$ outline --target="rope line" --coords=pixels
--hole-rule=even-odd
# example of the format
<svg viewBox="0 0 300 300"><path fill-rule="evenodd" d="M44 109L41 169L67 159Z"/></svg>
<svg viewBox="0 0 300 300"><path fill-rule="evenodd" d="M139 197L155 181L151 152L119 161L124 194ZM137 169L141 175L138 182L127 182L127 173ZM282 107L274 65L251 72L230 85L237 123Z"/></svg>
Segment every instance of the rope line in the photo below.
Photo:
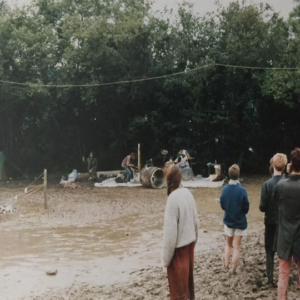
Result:
<svg viewBox="0 0 300 300"><path fill-rule="evenodd" d="M232 68L249 69L266 70L295 70L299 70L299 67L294 68L284 67L280 68L274 67L256 67L246 66L230 65L216 63L213 65L217 66L228 67Z"/></svg>
<svg viewBox="0 0 300 300"><path fill-rule="evenodd" d="M120 81L104 83L85 84L73 85L57 85L45 84L23 83L10 81L0 80L0 83L14 85L30 87L34 87L57 88L63 88L86 87L95 87L108 86L122 84L134 83L154 80L161 79L169 77L176 76L183 74L187 74L193 72L195 72L202 69L206 69L211 67L218 66L228 68L250 69L257 70L278 70L295 71L300 69L298 68L291 68L285 67L281 68L263 67L256 67L246 66L230 65L224 64L214 63L191 69L186 69L186 70L170 74L163 75L154 77L129 80Z"/></svg>
<svg viewBox="0 0 300 300"><path fill-rule="evenodd" d="M30 190L29 191L29 187L33 185L36 181L44 175L44 172L43 172L31 183L26 187L25 188L23 193L22 194L18 194L13 198L17 200L19 199L23 199L30 195L31 195L44 188L44 185L42 184L38 185L34 187ZM12 189L10 189L0 188L0 190L14 192L16 192L16 190ZM18 189L17 190L18 192Z"/></svg>
<svg viewBox="0 0 300 300"><path fill-rule="evenodd" d="M31 195L40 190L45 187L44 186L43 184L36 186L32 189L29 192L27 189L27 193L26 191L25 193L26 187L23 193L21 194L16 195L14 198L17 200L23 199L30 195Z"/></svg>
<svg viewBox="0 0 300 300"><path fill-rule="evenodd" d="M41 177L44 175L44 172L40 174L32 183L27 186L27 189L32 185Z"/></svg>
<svg viewBox="0 0 300 300"><path fill-rule="evenodd" d="M43 183L42 185L37 186L37 187L29 192L25 193L27 194L23 194L24 196L20 198L24 198L23 199L35 193L40 190L42 190L44 187Z"/></svg>

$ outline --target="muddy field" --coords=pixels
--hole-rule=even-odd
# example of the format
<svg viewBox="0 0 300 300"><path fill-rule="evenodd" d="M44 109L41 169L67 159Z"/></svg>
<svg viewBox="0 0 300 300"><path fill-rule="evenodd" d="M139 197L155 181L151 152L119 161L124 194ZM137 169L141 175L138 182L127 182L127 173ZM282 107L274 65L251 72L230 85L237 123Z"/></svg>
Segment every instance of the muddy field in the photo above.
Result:
<svg viewBox="0 0 300 300"><path fill-rule="evenodd" d="M166 199L166 190L149 190L141 188L94 188L91 183L82 183L77 189L65 189L55 184L50 185L48 192L49 209L45 211L43 207L43 192L24 198L13 199L17 195L21 195L28 182L6 183L0 186L0 205L11 205L18 210L13 213L0 214L1 229L0 234L0 289L1 299L115 299L167 299L168 289L166 270L161 267L161 250L163 217ZM263 231L263 215L258 209L261 186L265 178L252 178L242 182L248 192L250 204L248 237L244 240L238 275L234 276L222 270L222 257L225 240L223 235L222 212L219 206L220 189L191 189L196 201L200 220L200 235L196 249L195 278L196 299L276 299L276 289L266 289ZM300 299L300 290L294 266L289 291L289 299ZM45 271L58 271L56 276L47 276ZM276 279L278 272L278 263L276 258Z"/></svg>

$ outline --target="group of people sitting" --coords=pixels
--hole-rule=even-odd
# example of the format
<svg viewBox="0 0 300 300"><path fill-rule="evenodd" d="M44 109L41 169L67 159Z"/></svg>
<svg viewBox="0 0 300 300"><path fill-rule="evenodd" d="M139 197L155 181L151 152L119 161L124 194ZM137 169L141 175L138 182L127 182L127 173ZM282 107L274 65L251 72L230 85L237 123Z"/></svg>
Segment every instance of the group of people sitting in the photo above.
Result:
<svg viewBox="0 0 300 300"><path fill-rule="evenodd" d="M276 287L273 280L274 258L276 251L279 258L278 299L283 300L287 299L287 292L291 267L293 257L296 262L300 279L300 147L291 152L291 160L287 165L287 155L279 153L275 154L271 160L272 178L263 184L259 209L265 213L265 240L267 284L271 287ZM176 165L169 165L165 169L168 196L164 219L163 246L163 264L167 268L170 293L170 299L195 299L193 274L194 256L194 248L198 238L198 228L199 224L198 215L194 199L188 189L182 188L181 183L181 171ZM234 163L229 169L229 183L222 190L220 200L221 208L225 211L223 220L226 239L224 262L224 270L229 271L230 260L232 255L232 274L236 274L239 260L242 238L246 235L247 227L247 220L246 216L249 210L249 202L246 189L239 184L240 167ZM283 178L283 173L286 169L287 175Z"/></svg>

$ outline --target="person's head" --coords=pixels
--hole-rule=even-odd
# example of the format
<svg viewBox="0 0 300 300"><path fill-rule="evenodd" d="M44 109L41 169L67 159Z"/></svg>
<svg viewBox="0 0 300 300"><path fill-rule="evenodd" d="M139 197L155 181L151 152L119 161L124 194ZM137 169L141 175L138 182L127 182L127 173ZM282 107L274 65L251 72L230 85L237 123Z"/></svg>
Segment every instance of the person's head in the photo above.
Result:
<svg viewBox="0 0 300 300"><path fill-rule="evenodd" d="M300 148L295 148L291 153L291 172L298 173L300 172Z"/></svg>
<svg viewBox="0 0 300 300"><path fill-rule="evenodd" d="M93 152L90 152L89 157L92 158L93 158Z"/></svg>
<svg viewBox="0 0 300 300"><path fill-rule="evenodd" d="M165 177L167 184L167 194L169 195L179 187L181 183L181 178L182 178L180 169L179 168L177 165L172 164L165 167L164 171Z"/></svg>
<svg viewBox="0 0 300 300"><path fill-rule="evenodd" d="M287 164L287 157L286 155L281 153L278 153L274 155L272 159L273 163L272 164L274 169L279 172L282 173L284 170Z"/></svg>
<svg viewBox="0 0 300 300"><path fill-rule="evenodd" d="M233 164L229 169L228 174L229 172L229 178L232 180L238 180L239 178L240 173L240 169L238 165L237 164Z"/></svg>
<svg viewBox="0 0 300 300"><path fill-rule="evenodd" d="M130 155L130 158L133 160L135 160L137 156L136 153L132 152Z"/></svg>
<svg viewBox="0 0 300 300"><path fill-rule="evenodd" d="M187 152L188 151L183 149L179 151L178 155L183 157L183 158L187 157L189 160L189 153Z"/></svg>

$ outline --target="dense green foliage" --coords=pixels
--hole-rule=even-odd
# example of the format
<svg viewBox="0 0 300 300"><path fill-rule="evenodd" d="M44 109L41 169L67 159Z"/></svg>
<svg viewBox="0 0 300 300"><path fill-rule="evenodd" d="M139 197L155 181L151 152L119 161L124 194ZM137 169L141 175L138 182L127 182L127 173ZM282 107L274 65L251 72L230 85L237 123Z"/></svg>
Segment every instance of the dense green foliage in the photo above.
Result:
<svg viewBox="0 0 300 300"><path fill-rule="evenodd" d="M300 58L300 1L286 22L268 5L256 6L235 2L203 17L192 14L192 6L185 2L181 5L174 19L169 11L160 15L151 11L151 4L143 0L35 0L32 5L24 8L9 8L4 2L0 4L0 80L27 83L31 85L25 87L0 82L0 151L4 151L9 160L23 170L34 173L46 167L51 170L70 170L75 167L83 169L81 158L93 150L98 158L100 169L118 168L123 157L141 143L143 159L152 157L162 163L161 149L168 149L173 156L181 148L189 150L197 159L199 172L207 162L217 159L228 164L236 162L249 172L267 170L269 158L278 151L287 153L297 145L300 134L300 71L255 70L215 66L157 80L105 86L60 88L36 86L32 84L59 84L74 85L112 82L152 77L184 71L215 63L243 66L266 67L298 67Z"/></svg>

